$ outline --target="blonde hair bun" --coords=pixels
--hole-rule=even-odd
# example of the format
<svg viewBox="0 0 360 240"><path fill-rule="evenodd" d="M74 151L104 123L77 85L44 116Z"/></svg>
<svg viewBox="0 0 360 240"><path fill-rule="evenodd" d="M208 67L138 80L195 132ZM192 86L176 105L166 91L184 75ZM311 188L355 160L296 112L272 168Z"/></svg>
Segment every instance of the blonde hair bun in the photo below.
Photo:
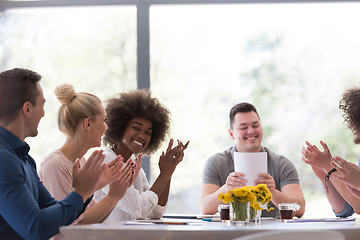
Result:
<svg viewBox="0 0 360 240"><path fill-rule="evenodd" d="M70 103L72 100L72 99L76 97L76 94L74 88L71 84L62 84L58 86L57 86L55 90L55 93L57 97L61 104L65 105Z"/></svg>

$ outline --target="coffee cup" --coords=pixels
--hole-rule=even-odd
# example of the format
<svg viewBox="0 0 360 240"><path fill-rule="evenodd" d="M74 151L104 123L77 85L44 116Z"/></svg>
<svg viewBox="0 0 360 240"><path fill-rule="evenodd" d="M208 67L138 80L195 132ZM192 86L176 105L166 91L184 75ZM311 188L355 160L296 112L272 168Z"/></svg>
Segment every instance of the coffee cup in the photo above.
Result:
<svg viewBox="0 0 360 240"><path fill-rule="evenodd" d="M300 209L300 206L296 203L279 203L279 206L280 216L283 221L285 220L289 220L293 219L294 216L296 211Z"/></svg>
<svg viewBox="0 0 360 240"><path fill-rule="evenodd" d="M218 206L218 210L220 213L220 219L222 222L226 222L230 220L230 206L227 204L221 204Z"/></svg>

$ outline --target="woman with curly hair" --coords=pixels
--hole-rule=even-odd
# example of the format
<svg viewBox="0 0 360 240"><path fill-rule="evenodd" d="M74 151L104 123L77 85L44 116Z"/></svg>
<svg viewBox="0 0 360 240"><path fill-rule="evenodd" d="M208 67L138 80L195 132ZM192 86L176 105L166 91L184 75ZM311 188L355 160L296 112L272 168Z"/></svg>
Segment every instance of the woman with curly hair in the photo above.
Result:
<svg viewBox="0 0 360 240"><path fill-rule="evenodd" d="M103 141L107 147L104 150L105 158L104 162L109 162L118 155L122 155L125 159L129 159L134 154L138 155L140 160L142 154L150 155L158 149L168 133L170 125L170 113L157 99L152 97L149 91L143 90L136 90L125 93L121 93L117 98L108 99L106 109L107 118L106 122L108 126ZM168 145L166 152L161 154L159 162L160 173L151 187L147 180L143 169L140 170L132 186L127 190L125 195L118 203L112 212L106 220L107 222L123 220L144 219L148 217L153 218L160 218L166 212L170 186L171 177L176 167L182 160L184 155L184 151L187 147L189 142L184 145L178 139L178 145L174 148L172 138ZM108 191L107 186L95 193L94 198L98 200L102 199ZM136 164L140 169L142 162Z"/></svg>
<svg viewBox="0 0 360 240"><path fill-rule="evenodd" d="M315 174L320 180L323 186L326 195L336 215L336 216L343 217L351 216L354 212L360 213L360 168L357 166L339 157L332 157L327 144L322 141L319 142L325 150L321 151L315 146L306 141L306 146L302 148L303 161L311 166ZM355 144L360 144L360 88L352 88L345 91L339 104L339 109L343 110L343 116L348 128L353 132L353 140Z"/></svg>

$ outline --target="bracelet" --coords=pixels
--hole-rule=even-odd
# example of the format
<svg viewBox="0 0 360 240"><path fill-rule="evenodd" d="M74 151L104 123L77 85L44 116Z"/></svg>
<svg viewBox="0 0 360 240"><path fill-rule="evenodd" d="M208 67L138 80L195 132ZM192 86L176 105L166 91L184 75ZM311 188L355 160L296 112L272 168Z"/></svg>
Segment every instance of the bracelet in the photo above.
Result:
<svg viewBox="0 0 360 240"><path fill-rule="evenodd" d="M331 169L327 174L326 176L329 180L329 177L332 173L338 171L336 170L338 169L335 168Z"/></svg>
<svg viewBox="0 0 360 240"><path fill-rule="evenodd" d="M326 174L325 179L325 188L328 194L329 191L328 190L329 180L330 182L329 178L331 174L337 171L337 170L338 169L334 168L332 169Z"/></svg>

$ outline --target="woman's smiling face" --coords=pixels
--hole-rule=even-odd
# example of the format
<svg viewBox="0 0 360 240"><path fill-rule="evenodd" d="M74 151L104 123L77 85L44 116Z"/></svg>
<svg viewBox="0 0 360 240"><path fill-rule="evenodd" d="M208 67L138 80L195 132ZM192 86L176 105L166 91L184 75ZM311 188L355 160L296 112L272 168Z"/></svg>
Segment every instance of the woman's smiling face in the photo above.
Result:
<svg viewBox="0 0 360 240"><path fill-rule="evenodd" d="M149 120L145 118L134 118L129 121L129 122L126 127L123 135L122 140L123 145L127 147L130 152L134 153L139 153L143 151L149 144L151 139L152 131L152 122Z"/></svg>

